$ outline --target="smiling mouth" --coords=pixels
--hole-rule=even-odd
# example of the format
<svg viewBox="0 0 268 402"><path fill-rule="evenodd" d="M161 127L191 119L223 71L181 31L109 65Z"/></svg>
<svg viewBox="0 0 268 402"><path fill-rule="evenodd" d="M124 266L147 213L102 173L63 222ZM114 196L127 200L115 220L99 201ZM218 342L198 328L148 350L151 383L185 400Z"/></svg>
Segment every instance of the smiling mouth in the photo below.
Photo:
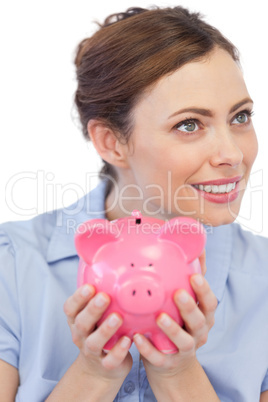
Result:
<svg viewBox="0 0 268 402"><path fill-rule="evenodd" d="M201 184L191 185L195 188L199 190L203 191L207 193L218 194L227 194L231 192L231 191L235 189L237 182L233 182L231 183L218 185L212 184L204 184L206 185Z"/></svg>

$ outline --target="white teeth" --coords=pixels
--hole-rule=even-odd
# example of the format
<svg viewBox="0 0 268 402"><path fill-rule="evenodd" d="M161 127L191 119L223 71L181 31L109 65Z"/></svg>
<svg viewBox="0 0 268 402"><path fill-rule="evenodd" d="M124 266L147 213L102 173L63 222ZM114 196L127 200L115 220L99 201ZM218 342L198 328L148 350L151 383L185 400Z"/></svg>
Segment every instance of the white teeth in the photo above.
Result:
<svg viewBox="0 0 268 402"><path fill-rule="evenodd" d="M228 193L228 192L232 191L233 187L233 183L229 183L227 186L226 192Z"/></svg>
<svg viewBox="0 0 268 402"><path fill-rule="evenodd" d="M211 188L213 188L209 185L205 185L204 187L204 191L207 192L211 192Z"/></svg>
<svg viewBox="0 0 268 402"><path fill-rule="evenodd" d="M232 183L230 183L221 185L217 186L219 185L194 185L194 187L202 191L203 191L216 194L219 193L223 194L224 193L228 193L232 191L235 187L236 186L236 182Z"/></svg>
<svg viewBox="0 0 268 402"><path fill-rule="evenodd" d="M227 192L227 185L220 185L218 186L219 190L219 193L223 193Z"/></svg>
<svg viewBox="0 0 268 402"><path fill-rule="evenodd" d="M212 192L214 193L218 193L219 191L219 189L217 185L213 185L212 188Z"/></svg>

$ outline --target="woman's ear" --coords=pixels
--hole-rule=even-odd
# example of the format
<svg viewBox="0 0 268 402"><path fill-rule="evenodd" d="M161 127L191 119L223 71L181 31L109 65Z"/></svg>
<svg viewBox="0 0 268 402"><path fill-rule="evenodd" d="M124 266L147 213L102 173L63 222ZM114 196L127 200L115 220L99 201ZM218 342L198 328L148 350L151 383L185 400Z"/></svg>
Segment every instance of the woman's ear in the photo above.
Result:
<svg viewBox="0 0 268 402"><path fill-rule="evenodd" d="M94 146L101 158L112 165L123 168L127 168L128 166L126 155L127 150L127 146L121 143L116 135L113 130L109 127L103 122L99 120L93 119L89 121L87 126L88 134Z"/></svg>

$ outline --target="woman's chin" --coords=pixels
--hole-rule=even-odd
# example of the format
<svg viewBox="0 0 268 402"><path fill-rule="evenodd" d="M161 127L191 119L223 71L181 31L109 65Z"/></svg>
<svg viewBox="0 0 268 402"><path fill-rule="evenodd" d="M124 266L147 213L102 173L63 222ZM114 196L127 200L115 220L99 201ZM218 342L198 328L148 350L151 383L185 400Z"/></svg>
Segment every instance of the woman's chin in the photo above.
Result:
<svg viewBox="0 0 268 402"><path fill-rule="evenodd" d="M236 219L237 218L237 214L235 215L231 214L227 215L226 213L226 216L222 215L223 216L207 217L209 216L203 217L197 217L195 218L203 224L209 226L217 227L218 226L225 225L233 223Z"/></svg>

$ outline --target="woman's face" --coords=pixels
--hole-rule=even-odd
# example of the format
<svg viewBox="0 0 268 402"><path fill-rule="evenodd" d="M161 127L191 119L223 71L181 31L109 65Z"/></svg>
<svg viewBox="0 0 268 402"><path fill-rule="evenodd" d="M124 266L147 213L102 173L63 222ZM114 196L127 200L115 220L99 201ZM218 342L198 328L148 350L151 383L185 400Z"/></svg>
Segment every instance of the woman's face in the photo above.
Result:
<svg viewBox="0 0 268 402"><path fill-rule="evenodd" d="M144 95L134 109L133 114L134 129L129 143L126 147L126 156L128 164L128 184L134 184L139 206L144 214L169 218L182 215L200 219L203 223L215 226L232 222L237 216L253 162L257 153L257 141L250 115L253 106L240 69L228 53L220 49L215 49L208 59L198 62L190 62L170 75L164 77Z"/></svg>

